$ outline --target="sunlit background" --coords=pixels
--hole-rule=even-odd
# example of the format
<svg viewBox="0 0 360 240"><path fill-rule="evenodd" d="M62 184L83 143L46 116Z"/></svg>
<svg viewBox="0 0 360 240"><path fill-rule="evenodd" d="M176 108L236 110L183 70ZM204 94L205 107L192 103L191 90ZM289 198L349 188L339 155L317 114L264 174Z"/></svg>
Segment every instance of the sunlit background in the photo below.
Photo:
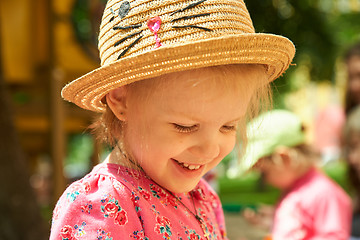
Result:
<svg viewBox="0 0 360 240"><path fill-rule="evenodd" d="M0 26L1 78L5 83L10 99L10 108L13 115L13 123L20 141L16 149L23 152L27 168L22 169L24 175L29 176L29 186L35 193L37 203L47 229L49 229L52 210L56 201L67 185L85 174L106 155L109 150L105 147L98 144L87 128L96 117L93 113L83 110L61 99L60 90L68 82L98 67L97 34L105 0L0 0ZM323 153L323 166L326 172L346 189L345 172L338 149L328 150L324 134L315 127L327 123L321 122L322 116L328 116L341 122L345 96L346 74L342 57L345 50L354 43L360 40L360 0L246 0L247 5L257 32L269 32L286 36L292 40L297 48L294 64L281 78L274 83L274 107L288 109L299 115L306 124L308 131L308 141ZM216 186L227 214L239 213L244 206L256 208L259 203L273 204L279 195L278 191L262 185L258 176L253 174L241 175L236 170L236 159L230 154L216 170ZM0 144L7 140L2 131ZM0 159L1 163L12 159ZM0 171L10 171L4 167Z"/></svg>

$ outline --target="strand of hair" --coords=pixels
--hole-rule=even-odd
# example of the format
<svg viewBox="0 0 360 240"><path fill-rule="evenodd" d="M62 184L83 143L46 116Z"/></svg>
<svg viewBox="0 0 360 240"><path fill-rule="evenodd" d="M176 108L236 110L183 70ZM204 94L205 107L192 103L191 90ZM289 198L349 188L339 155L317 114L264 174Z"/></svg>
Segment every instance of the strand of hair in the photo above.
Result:
<svg viewBox="0 0 360 240"><path fill-rule="evenodd" d="M114 48L115 47L122 43L126 40L132 37L141 33L142 31L143 30L136 32L125 37L121 39L114 44Z"/></svg>
<svg viewBox="0 0 360 240"><path fill-rule="evenodd" d="M143 36L140 36L132 43L118 56L117 60L118 60L127 53L127 51L137 43Z"/></svg>
<svg viewBox="0 0 360 240"><path fill-rule="evenodd" d="M187 25L183 26L173 26L173 28L195 28L207 31L212 31L212 29L207 28L199 26L193 25Z"/></svg>
<svg viewBox="0 0 360 240"><path fill-rule="evenodd" d="M200 0L200 1L193 3L181 9L177 10L174 12L169 15L171 16L175 14L175 13L182 12L188 9L190 9L208 0Z"/></svg>
<svg viewBox="0 0 360 240"><path fill-rule="evenodd" d="M171 22L173 22L181 20L186 20L199 17L208 16L211 14L209 13L205 13L203 14L199 14L195 15L187 16L182 17L171 20Z"/></svg>

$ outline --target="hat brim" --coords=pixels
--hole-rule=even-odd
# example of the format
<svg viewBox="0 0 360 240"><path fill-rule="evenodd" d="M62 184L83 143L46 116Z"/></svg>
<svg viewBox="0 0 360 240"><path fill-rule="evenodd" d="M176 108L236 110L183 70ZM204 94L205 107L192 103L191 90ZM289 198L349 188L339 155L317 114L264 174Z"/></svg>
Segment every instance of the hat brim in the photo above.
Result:
<svg viewBox="0 0 360 240"><path fill-rule="evenodd" d="M229 36L198 41L190 43L168 46L163 46L148 52L126 58L126 57L115 62L96 69L71 82L64 87L62 91L62 97L66 100L74 103L82 108L97 112L103 112L106 106L102 102L103 97L110 91L114 89L136 81L147 79L170 73L212 66L232 64L265 64L269 77L268 81L272 81L281 75L289 66L295 54L295 48L292 42L288 39L278 35L259 33L253 33L251 34L229 35Z"/></svg>
<svg viewBox="0 0 360 240"><path fill-rule="evenodd" d="M306 138L301 119L295 114L287 110L280 109L276 109L264 113L251 121L247 125L247 134L248 140L245 153L239 163L238 168L238 172L243 172L253 167L253 165L257 163L259 159L271 155L276 152L279 147L285 147L292 148L306 143Z"/></svg>

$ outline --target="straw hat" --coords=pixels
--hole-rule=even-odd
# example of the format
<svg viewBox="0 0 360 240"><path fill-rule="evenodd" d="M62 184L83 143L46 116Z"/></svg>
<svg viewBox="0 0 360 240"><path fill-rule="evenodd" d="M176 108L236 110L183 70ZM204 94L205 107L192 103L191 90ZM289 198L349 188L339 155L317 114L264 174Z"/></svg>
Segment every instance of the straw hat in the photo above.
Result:
<svg viewBox="0 0 360 240"><path fill-rule="evenodd" d="M101 67L71 82L63 88L62 93L63 98L78 105L82 108L100 112L104 110L105 106L101 100L111 90L133 82L158 76L169 73L204 67L229 64L251 63L264 65L271 81L277 78L287 69L295 54L295 48L292 42L287 38L271 34L255 33L251 18L243 0L132 0L128 1L116 0L109 0L104 11L100 28L99 39L99 47L101 62Z"/></svg>

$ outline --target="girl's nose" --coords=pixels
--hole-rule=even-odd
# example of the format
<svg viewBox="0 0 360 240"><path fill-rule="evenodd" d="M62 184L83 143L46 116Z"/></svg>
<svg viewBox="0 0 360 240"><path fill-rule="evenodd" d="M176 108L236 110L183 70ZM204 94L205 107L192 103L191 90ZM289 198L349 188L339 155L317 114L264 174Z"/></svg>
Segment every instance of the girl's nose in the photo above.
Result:
<svg viewBox="0 0 360 240"><path fill-rule="evenodd" d="M201 141L200 142L191 148L191 153L197 157L205 160L210 160L214 159L218 157L220 153L220 147L219 143L215 139L213 140L206 139Z"/></svg>

